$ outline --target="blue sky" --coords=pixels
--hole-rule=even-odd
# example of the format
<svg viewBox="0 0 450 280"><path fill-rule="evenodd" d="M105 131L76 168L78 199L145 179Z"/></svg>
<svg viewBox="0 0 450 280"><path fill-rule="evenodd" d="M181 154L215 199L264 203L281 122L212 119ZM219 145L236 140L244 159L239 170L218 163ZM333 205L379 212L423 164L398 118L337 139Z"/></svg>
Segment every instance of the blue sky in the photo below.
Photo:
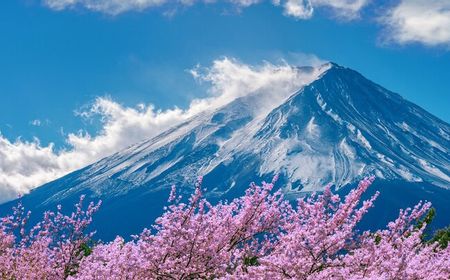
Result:
<svg viewBox="0 0 450 280"><path fill-rule="evenodd" d="M157 108L166 109L175 106L186 108L192 99L208 95L208 86L195 80L188 70L198 65L209 67L224 57L234 58L244 65L260 65L264 60L277 64L283 59L294 65L316 57L322 60L330 60L358 71L370 79L416 103L445 121L450 122L450 50L450 4L444 0L437 0L432 5L423 0L376 1L310 0L310 7L302 7L296 0L277 1L237 0L206 4L202 0L190 1L144 0L140 6L133 0L98 0L19 0L0 3L0 127L2 140L13 150L20 144L31 145L35 136L41 143L33 147L42 150L52 143L56 144L50 152L54 155L62 147L72 149L67 144L68 133L82 130L94 136L105 127L99 118L82 118L77 112L89 111L98 98L106 96L122 109L133 108L139 103L152 104ZM429 10L425 25L422 12L425 8Z"/></svg>

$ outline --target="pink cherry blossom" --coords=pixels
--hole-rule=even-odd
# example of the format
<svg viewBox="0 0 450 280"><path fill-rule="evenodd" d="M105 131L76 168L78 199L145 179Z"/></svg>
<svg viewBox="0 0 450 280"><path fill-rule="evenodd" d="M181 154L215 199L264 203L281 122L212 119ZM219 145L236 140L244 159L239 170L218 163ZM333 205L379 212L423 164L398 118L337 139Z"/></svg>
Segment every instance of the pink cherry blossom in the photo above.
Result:
<svg viewBox="0 0 450 280"><path fill-rule="evenodd" d="M153 226L127 241L121 236L110 242L97 244L91 250L86 246L92 237L92 233L84 233L99 205L90 204L86 211L82 208L83 196L72 216L64 216L59 212L47 212L42 222L27 231L28 215L20 204L14 210L14 214L0 220L0 273L3 279L450 279L450 247L442 248L436 243L425 243L422 238L426 223L418 227L418 222L431 207L430 203L421 202L411 209L401 210L397 219L389 223L384 229L361 232L357 231L357 225L373 205L379 193L364 202L360 198L373 181L373 177L365 179L343 199L334 193L327 187L323 193L309 195L299 199L294 203L284 198L282 192L273 190L275 181L258 186L252 183L243 196L230 201L223 201L213 205L203 197L200 180L188 201L184 201L173 186L169 199L169 205Z"/></svg>

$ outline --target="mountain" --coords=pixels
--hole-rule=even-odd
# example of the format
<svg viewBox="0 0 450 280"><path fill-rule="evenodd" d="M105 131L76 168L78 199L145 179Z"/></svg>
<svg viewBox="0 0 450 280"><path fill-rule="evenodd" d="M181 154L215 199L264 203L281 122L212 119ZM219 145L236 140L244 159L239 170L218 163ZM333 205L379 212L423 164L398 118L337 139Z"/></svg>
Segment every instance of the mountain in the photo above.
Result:
<svg viewBox="0 0 450 280"><path fill-rule="evenodd" d="M236 99L220 108L201 113L185 122L169 129L154 138L144 141L36 189L23 198L24 203L39 212L58 204L69 205L76 201L82 193L93 199L102 199L104 204L97 217L100 236L106 239L111 238L116 234L136 233L145 226L149 226L155 217L160 214L167 199L170 186L175 184L189 194L198 175L204 176L204 185L207 189L207 196L213 199L231 198L243 193L249 182L269 179L275 174L280 174L279 184L287 195L292 198L314 191L321 191L326 184L333 183L336 189L344 192L365 175L375 175L379 179L376 188L388 188L389 197L381 198L379 213L388 213L382 209L397 209L399 205L416 203L418 198L426 198L433 201L445 214L450 211L450 125L396 94L370 81L357 72L330 62L317 68L308 67L298 68L298 72L313 73L314 78L292 95L273 97L258 92ZM450 223L450 218L443 215L440 220L441 224ZM9 203L1 207L0 212L10 207Z"/></svg>

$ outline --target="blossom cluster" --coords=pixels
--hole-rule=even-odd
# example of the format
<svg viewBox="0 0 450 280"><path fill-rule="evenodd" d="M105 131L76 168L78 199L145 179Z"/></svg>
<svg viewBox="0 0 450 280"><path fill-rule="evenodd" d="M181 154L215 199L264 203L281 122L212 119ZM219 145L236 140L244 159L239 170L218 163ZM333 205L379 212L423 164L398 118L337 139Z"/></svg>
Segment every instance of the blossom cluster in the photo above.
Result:
<svg viewBox="0 0 450 280"><path fill-rule="evenodd" d="M426 223L423 218L431 207L430 203L421 202L411 209L400 210L398 218L388 224L384 229L360 232L357 228L358 223L373 205L378 193L365 201L360 198L375 178L366 178L343 199L328 188L322 193L305 196L293 203L284 198L282 192L274 190L274 181L258 186L252 183L243 196L230 201L223 201L213 205L203 196L200 181L187 202L173 188L169 200L169 205L153 226L127 241L121 236L110 242L88 246L93 233L84 233L98 207L92 204L84 211L80 202L75 213L70 216L64 216L60 213L46 213L44 220L28 232L25 227L28 217L21 206L15 208L14 215L2 219L0 227L0 274L3 279L450 279L450 247L440 246L439 242L424 242L423 236Z"/></svg>
<svg viewBox="0 0 450 280"><path fill-rule="evenodd" d="M76 274L81 261L91 251L88 245L94 233L84 233L91 222L93 214L98 210L100 204L90 203L85 211L83 207L84 195L80 200L75 206L76 210L69 216L62 214L60 205L56 212L45 212L43 220L29 229L28 221L31 213L26 211L20 202L13 210L13 215L5 217L0 220L0 279L65 279Z"/></svg>

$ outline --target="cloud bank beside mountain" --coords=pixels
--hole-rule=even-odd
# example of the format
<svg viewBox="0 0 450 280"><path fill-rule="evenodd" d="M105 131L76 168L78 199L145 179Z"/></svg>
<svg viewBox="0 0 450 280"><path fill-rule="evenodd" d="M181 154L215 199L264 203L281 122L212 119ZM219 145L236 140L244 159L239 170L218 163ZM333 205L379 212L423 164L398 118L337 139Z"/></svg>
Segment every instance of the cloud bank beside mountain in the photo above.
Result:
<svg viewBox="0 0 450 280"><path fill-rule="evenodd" d="M261 92L273 95L285 96L299 88L311 78L284 62L279 64L265 63L254 66L243 63L231 58L223 58L214 61L210 67L197 66L189 71L198 82L209 84L209 97L193 100L188 108L183 109L175 107L167 110L160 110L151 104L139 104L134 107L128 107L118 103L107 97L98 97L88 109L78 113L81 118L99 118L102 123L102 129L94 136L83 130L76 133L69 133L66 137L67 149L57 149L53 143L47 146L41 145L38 138L31 141L25 141L20 139L13 141L8 139L0 134L0 202L6 201L28 192L32 189L91 163L139 141L155 136L169 127L186 120L200 112L218 107L225 104L238 97L255 92ZM316 59L316 63L321 61Z"/></svg>

